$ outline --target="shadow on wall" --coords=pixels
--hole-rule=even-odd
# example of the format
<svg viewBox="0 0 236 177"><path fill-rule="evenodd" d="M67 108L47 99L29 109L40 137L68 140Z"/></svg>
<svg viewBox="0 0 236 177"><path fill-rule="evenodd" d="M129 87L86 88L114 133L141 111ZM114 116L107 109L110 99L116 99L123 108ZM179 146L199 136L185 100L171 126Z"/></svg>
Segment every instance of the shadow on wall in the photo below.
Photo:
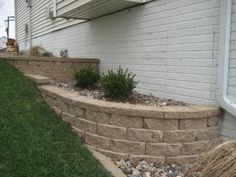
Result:
<svg viewBox="0 0 236 177"><path fill-rule="evenodd" d="M100 54L98 56L105 55L107 59L109 55L114 59L120 60L121 56L127 55L127 49L132 48L134 42L128 42L127 39L128 37L133 35L133 31L137 29L143 28L143 24L139 24L145 16L144 14L145 4L141 6L127 9L117 13L90 21L88 23L88 34L87 39L88 43L86 48L84 54L90 53L95 54ZM106 67L106 70L111 69L115 69L113 68ZM133 58L132 57L132 53L129 53L129 57ZM117 68L118 64L116 66L112 66ZM145 56L142 57L146 58Z"/></svg>

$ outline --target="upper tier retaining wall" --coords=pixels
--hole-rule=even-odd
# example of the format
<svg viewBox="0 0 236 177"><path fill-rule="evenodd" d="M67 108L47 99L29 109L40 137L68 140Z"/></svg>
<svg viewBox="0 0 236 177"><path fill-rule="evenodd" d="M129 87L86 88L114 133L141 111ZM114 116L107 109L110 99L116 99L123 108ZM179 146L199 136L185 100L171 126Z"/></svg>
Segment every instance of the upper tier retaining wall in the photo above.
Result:
<svg viewBox="0 0 236 177"><path fill-rule="evenodd" d="M182 164L187 163L194 163L198 158L200 154L207 151L214 146L220 143L218 122L218 118L220 111L218 108L209 106L179 106L157 107L108 102L99 100L95 100L80 96L78 94L69 92L52 86L40 86L40 89L45 99L58 115L60 115L64 121L68 122L83 140L92 148L103 153L108 156L118 159L123 158L130 158L134 163L143 158L149 162L157 162L161 164L172 161Z"/></svg>
<svg viewBox="0 0 236 177"><path fill-rule="evenodd" d="M75 70L74 69L78 70L82 67L80 66L88 65L93 67L98 70L99 59L91 59L71 58L67 58L47 57L4 57L4 59L17 68L23 72L29 74L37 74L45 76L57 81L66 82L72 81Z"/></svg>

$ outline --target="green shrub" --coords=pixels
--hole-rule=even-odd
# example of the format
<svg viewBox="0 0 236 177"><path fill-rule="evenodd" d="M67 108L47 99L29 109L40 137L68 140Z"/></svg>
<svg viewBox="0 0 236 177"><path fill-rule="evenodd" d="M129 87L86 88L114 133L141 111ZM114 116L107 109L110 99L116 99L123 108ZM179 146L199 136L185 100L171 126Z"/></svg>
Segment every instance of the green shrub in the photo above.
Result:
<svg viewBox="0 0 236 177"><path fill-rule="evenodd" d="M76 86L83 88L90 88L96 86L94 85L98 83L100 77L99 74L93 67L86 66L81 68L80 69L80 70L75 72L74 77L76 81Z"/></svg>
<svg viewBox="0 0 236 177"><path fill-rule="evenodd" d="M34 46L30 48L29 51L29 55L32 56L41 56L42 50L45 50L40 46Z"/></svg>
<svg viewBox="0 0 236 177"><path fill-rule="evenodd" d="M105 96L115 99L121 100L123 99L127 99L132 93L134 88L136 88L137 83L138 82L134 81L135 75L127 69L125 70L121 68L121 66L118 68L115 73L113 70L109 70L107 74L103 74L101 78L101 84L104 90Z"/></svg>
<svg viewBox="0 0 236 177"><path fill-rule="evenodd" d="M46 50L42 47L40 46L35 46L31 47L28 51L28 55L30 56L39 57L51 57L53 56L52 52L50 52ZM21 53L23 52L20 53L24 55L25 52Z"/></svg>

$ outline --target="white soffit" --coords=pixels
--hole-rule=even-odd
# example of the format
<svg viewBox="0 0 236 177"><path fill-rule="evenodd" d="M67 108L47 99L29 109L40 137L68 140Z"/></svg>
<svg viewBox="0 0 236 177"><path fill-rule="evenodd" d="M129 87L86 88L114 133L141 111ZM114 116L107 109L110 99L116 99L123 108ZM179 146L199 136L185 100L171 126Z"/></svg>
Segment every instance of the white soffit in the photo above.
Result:
<svg viewBox="0 0 236 177"><path fill-rule="evenodd" d="M151 0L57 0L56 5L56 11L57 17L72 18L82 19L87 20L96 18L101 16L119 11L130 7L144 3Z"/></svg>

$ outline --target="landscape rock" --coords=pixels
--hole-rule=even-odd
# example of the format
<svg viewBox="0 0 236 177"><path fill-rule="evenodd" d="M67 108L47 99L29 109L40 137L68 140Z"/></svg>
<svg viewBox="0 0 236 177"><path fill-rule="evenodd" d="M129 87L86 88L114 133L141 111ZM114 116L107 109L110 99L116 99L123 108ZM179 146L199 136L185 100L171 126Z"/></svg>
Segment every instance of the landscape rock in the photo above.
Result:
<svg viewBox="0 0 236 177"><path fill-rule="evenodd" d="M181 166L175 163L169 164L160 165L156 163L152 164L148 164L146 161L142 160L139 162L137 166L133 166L132 162L129 160L128 159L126 160L121 159L120 161L114 163L118 166L118 167L122 169L123 173L124 173L128 176L126 177L185 177L185 174L189 173L190 169L190 165L185 165ZM201 173L202 172L194 172L190 175L192 175L192 177L200 177Z"/></svg>
<svg viewBox="0 0 236 177"><path fill-rule="evenodd" d="M147 95L138 93L139 92L134 91L133 94L126 100L121 102L133 104L138 104L152 106L158 107L165 106L169 106L174 105L183 106L187 105L187 104L183 102L170 99L168 99L156 97L155 96L151 94ZM75 81L73 81L69 83L62 83L52 80L50 81L51 85L55 86L60 88L71 92L78 93L78 95L85 96L91 99L104 100L111 101L115 102L115 101L105 97L104 93L101 87L99 86L98 86L94 89L89 90L87 89L82 89L78 87L74 86L76 85Z"/></svg>

